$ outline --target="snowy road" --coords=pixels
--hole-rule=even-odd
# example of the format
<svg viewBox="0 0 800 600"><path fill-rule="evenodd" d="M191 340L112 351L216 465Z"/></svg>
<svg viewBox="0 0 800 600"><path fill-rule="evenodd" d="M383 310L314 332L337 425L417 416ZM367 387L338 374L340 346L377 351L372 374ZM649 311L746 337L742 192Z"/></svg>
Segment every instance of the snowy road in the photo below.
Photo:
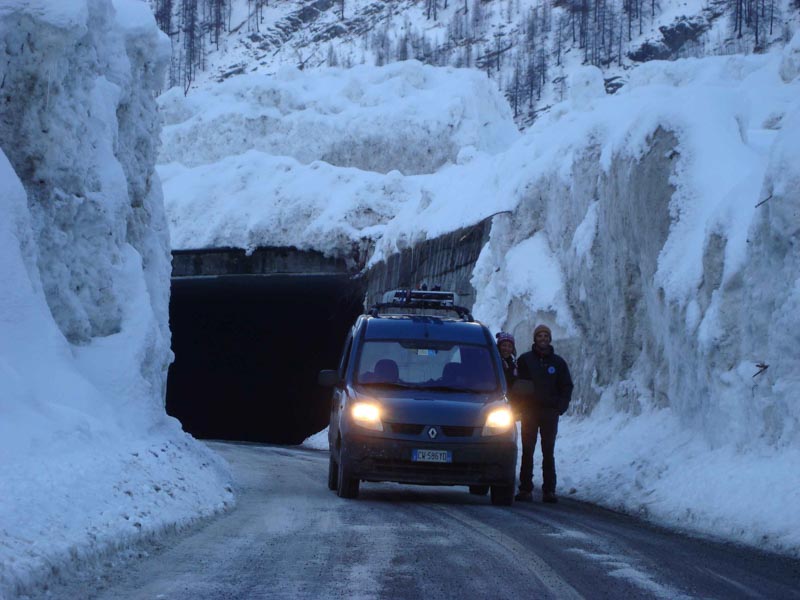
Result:
<svg viewBox="0 0 800 600"><path fill-rule="evenodd" d="M200 528L181 535L145 559L134 561L122 572L108 575L98 590L81 589L81 596L106 599L411 598L685 598L800 598L800 561L766 556L738 548L692 539L655 529L629 518L568 499L553 507L538 502L502 508L491 506L488 497L470 496L464 488L432 488L364 483L359 500L342 500L326 488L327 453L297 448L209 443L232 464L239 493L238 508Z"/></svg>

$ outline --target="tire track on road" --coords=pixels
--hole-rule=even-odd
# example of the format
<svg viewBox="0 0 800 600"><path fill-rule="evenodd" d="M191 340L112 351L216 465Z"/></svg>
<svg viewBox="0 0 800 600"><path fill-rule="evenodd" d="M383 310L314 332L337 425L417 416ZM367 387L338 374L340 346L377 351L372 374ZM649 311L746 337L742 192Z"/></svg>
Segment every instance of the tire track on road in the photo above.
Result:
<svg viewBox="0 0 800 600"><path fill-rule="evenodd" d="M438 505L428 506L431 511L438 512L460 523L468 529L499 546L515 558L516 566L521 566L533 576L550 596L563 600L579 600L585 597L555 571L548 563L537 554L502 531L468 515L464 509Z"/></svg>

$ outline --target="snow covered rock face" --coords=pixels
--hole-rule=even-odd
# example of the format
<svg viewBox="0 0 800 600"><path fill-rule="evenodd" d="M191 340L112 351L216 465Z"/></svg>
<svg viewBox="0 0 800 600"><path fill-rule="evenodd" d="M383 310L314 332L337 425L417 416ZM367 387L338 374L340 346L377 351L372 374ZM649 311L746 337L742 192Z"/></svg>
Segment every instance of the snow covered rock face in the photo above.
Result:
<svg viewBox="0 0 800 600"><path fill-rule="evenodd" d="M288 69L279 72L274 78L260 75L236 76L208 90L193 91L186 97L175 87L158 99L166 120L159 163L178 162L189 167L215 162L226 156L241 154L252 148L272 155L291 156L304 165L318 160L337 166L386 173L395 169L406 175L432 172L446 162L456 162L459 150L467 145L492 154L506 147L517 135L507 104L482 73L466 70L438 69L413 61L378 68L328 69L304 72Z"/></svg>
<svg viewBox="0 0 800 600"><path fill-rule="evenodd" d="M224 464L190 437L163 411L166 374L171 357L168 312L170 257L168 236L159 183L154 168L159 133L153 92L160 86L168 50L146 4L135 0L7 0L0 8L0 42L6 55L0 70L3 101L0 105L0 319L0 539L0 598L28 593L52 577L102 553L122 549L139 539L222 509L232 498Z"/></svg>

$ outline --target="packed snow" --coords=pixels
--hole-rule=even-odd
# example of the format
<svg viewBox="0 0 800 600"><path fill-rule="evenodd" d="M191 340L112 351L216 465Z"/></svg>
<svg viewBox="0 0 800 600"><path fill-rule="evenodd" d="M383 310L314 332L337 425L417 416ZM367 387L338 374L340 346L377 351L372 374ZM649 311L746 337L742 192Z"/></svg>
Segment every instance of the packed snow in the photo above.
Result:
<svg viewBox="0 0 800 600"><path fill-rule="evenodd" d="M385 225L404 205L426 202L425 182L438 177L429 173L478 153L492 156L520 138L505 101L478 71L433 68L414 61L382 68L334 69L309 73L285 70L275 77L249 76L235 77L209 89L185 96L175 88L158 98L165 120L159 170L164 189L174 248L235 246L251 250L260 245L284 246L320 250L330 255L351 255L351 245L380 238ZM465 214L465 223L475 218Z"/></svg>
<svg viewBox="0 0 800 600"><path fill-rule="evenodd" d="M8 51L0 72L4 95L0 123L0 358L0 598L24 593L71 570L83 568L149 538L215 514L234 502L225 462L182 431L180 424L164 414L166 371L171 358L168 313L170 254L160 186L154 168L159 129L153 94L162 81L168 50L147 6L136 0L0 2L0 39Z"/></svg>
<svg viewBox="0 0 800 600"><path fill-rule="evenodd" d="M172 235L183 247L285 245L342 255L366 239L374 248L368 266L416 243L492 216L492 233L474 271L475 315L493 328L513 331L521 349L529 345L534 324L543 320L554 328L557 348L570 362L578 386L572 408L561 428L557 455L563 493L641 515L667 525L794 554L800 553L800 475L797 470L800 415L792 393L799 378L797 302L800 265L792 239L797 235L798 187L797 116L800 104L796 43L764 55L716 57L644 64L631 74L628 84L615 95L606 95L599 70L588 66L572 73L567 96L521 136L508 136L502 122L512 123L507 106L461 126L473 130L488 122L487 143L464 146L432 172L402 170L408 149L398 153L390 138L410 139L414 121L397 119L375 151L382 165L327 162L319 149L331 144L324 137L347 128L346 119L319 130L316 154L286 157L244 137L234 154L199 167L171 162L160 165ZM419 105L420 128L426 129L439 107L492 94L491 82L453 77L451 69L435 69L412 62L377 69L382 75L365 75L370 69L301 72L273 79L250 76L226 80L225 90L300 89L308 106L346 104L346 86L330 87L331 74L378 82L369 94L393 116L398 104L385 79L424 70L427 82L461 100ZM174 131L192 120L210 122L220 111L207 91L193 100L170 96L167 107L183 120L165 127L162 162L190 151L173 149ZM305 131L299 121L317 122L318 112L292 111L291 125ZM442 145L432 156L452 155L452 137L440 136L425 143ZM325 448L323 432L308 444Z"/></svg>

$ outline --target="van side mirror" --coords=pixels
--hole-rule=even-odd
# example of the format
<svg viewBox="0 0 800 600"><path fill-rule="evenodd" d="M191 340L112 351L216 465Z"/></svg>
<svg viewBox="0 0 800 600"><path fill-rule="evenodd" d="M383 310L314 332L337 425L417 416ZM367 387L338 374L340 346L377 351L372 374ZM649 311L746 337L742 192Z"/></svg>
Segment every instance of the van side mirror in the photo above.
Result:
<svg viewBox="0 0 800 600"><path fill-rule="evenodd" d="M334 370L321 370L318 375L318 385L325 387L335 387L340 384L341 381L339 377L338 371Z"/></svg>

